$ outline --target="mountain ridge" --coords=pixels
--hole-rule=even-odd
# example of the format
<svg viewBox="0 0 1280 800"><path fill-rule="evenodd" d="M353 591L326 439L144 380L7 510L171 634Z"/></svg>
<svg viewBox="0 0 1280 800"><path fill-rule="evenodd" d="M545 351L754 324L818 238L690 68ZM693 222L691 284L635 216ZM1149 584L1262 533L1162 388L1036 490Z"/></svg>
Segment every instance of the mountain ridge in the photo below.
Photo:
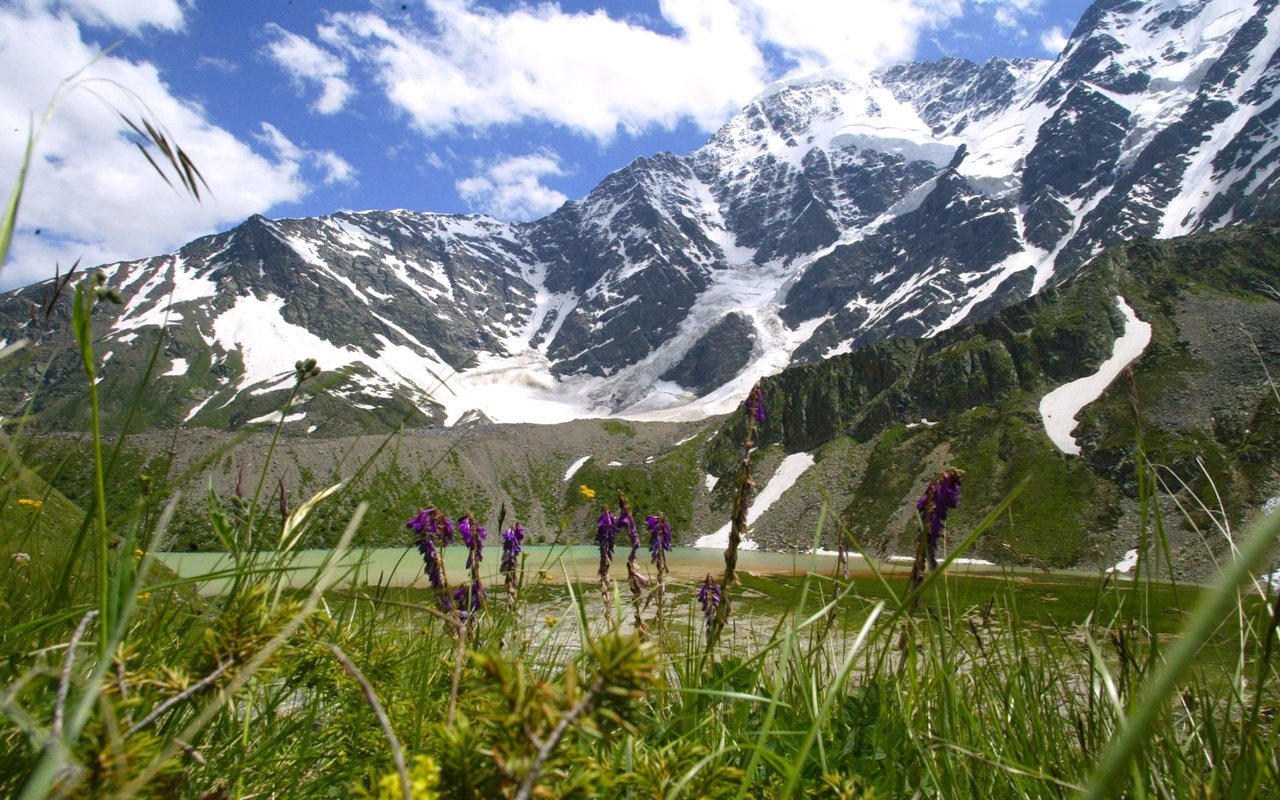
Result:
<svg viewBox="0 0 1280 800"><path fill-rule="evenodd" d="M857 81L825 75L772 87L687 157L664 153L638 159L546 217L527 223L406 211L339 212L325 218L269 220L257 215L231 231L203 237L168 255L100 268L127 301L123 309L100 308L97 322L104 383L118 397L140 383L156 341L161 346L157 397L145 423L236 429L271 416L291 388L288 364L314 356L328 374L305 390L285 431L321 436L455 422L476 412L497 421L550 421L597 416L680 420L726 412L757 378L895 337L935 335L1026 298L1069 276L1104 247L1144 236L1174 236L1268 217L1279 209L1276 83L1280 82L1280 13L1274 0L1205 0L1197 3L1101 1L1090 7L1057 61L947 59L896 66ZM61 430L81 424L66 319L56 312L46 333L33 328L31 310L50 289L48 282L0 298L0 337L41 339L0 385L0 401L9 415L32 398L43 424Z"/></svg>
<svg viewBox="0 0 1280 800"><path fill-rule="evenodd" d="M1153 525L1141 517L1139 475L1160 480L1158 497L1147 488L1148 513L1159 514L1177 575L1197 579L1210 575L1230 546L1218 529L1237 530L1280 497L1280 407L1272 379L1280 365L1280 219L1167 240L1144 239L1110 248L1063 282L979 321L927 338L894 338L825 360L788 369L762 382L767 414L750 457L757 495L777 498L750 526L749 541L766 550L805 551L817 544L834 551L842 534L874 556L910 555L918 529L914 502L943 465L963 469L963 502L947 519L950 530L969 531L1016 492L1011 505L976 543L970 555L995 562L1093 570L1120 563ZM488 424L409 428L384 436L272 438L271 431L157 430L128 437L122 446L114 504L121 515L137 507L142 490L184 495L171 531L173 550L217 548L207 523L206 490L229 503L243 477L267 468L266 485L299 500L342 481L342 491L322 507L304 546L330 547L361 500L370 503L362 544L402 546L403 516L427 502L449 514L493 521L504 506L529 528L531 540L586 544L593 533L599 498L625 493L638 513L664 513L673 524L677 543L688 546L723 526L732 512L744 434L741 409L727 416L680 422L575 421L556 425ZM1119 376L1075 410L1069 448L1049 433L1044 400L1100 370L1135 321L1150 328L1150 338ZM80 457L82 436L24 436L23 459L74 502L86 503L93 493L92 463Z"/></svg>

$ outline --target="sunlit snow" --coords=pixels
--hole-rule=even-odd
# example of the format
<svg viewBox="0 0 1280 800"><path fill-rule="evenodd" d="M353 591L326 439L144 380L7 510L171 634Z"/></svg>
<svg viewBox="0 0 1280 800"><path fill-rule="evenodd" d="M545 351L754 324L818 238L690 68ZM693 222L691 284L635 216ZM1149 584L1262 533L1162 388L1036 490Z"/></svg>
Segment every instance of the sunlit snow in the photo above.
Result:
<svg viewBox="0 0 1280 800"><path fill-rule="evenodd" d="M1126 366L1140 356L1150 342L1152 331L1150 324L1139 319L1123 297L1116 295L1116 302L1126 321L1124 334L1114 343L1112 355L1101 365L1096 373L1061 386L1043 397L1040 404L1040 411L1047 434L1053 443L1064 453L1078 455L1082 450L1072 434L1079 422L1076 417L1085 406L1097 399Z"/></svg>
<svg viewBox="0 0 1280 800"><path fill-rule="evenodd" d="M1126 574L1133 570L1137 565L1138 561L1138 549L1130 549L1121 560L1108 570L1109 573L1115 573Z"/></svg>
<svg viewBox="0 0 1280 800"><path fill-rule="evenodd" d="M567 483L588 460L592 457L588 455L580 458L573 463L566 471L564 475L563 481Z"/></svg>
<svg viewBox="0 0 1280 800"><path fill-rule="evenodd" d="M813 455L808 453L795 453L784 458L763 490L757 493L748 512L747 525L751 525L789 490L795 483L815 462ZM728 547L731 524L727 523L715 532L702 536L696 541L695 546L711 548ZM744 538L739 545L742 550L759 549L755 542Z"/></svg>
<svg viewBox="0 0 1280 800"><path fill-rule="evenodd" d="M962 558L954 558L951 563L961 565L984 566L994 566L994 562L982 559L970 558ZM914 563L915 559L913 556L907 556L895 555L888 557L887 561L895 563Z"/></svg>
<svg viewBox="0 0 1280 800"><path fill-rule="evenodd" d="M283 415L283 422L287 423L299 421L305 418L307 412L303 411L288 415L284 415L283 411L276 411L265 415L249 420L247 424L270 423L280 423Z"/></svg>

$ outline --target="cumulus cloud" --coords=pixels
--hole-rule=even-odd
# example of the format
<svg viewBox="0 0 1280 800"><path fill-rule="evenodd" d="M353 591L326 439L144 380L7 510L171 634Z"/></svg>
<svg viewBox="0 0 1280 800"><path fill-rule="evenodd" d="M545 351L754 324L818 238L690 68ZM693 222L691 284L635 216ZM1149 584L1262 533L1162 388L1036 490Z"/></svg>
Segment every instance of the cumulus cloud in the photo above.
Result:
<svg viewBox="0 0 1280 800"><path fill-rule="evenodd" d="M833 69L856 75L911 58L921 36L959 15L963 10L960 0L862 0L858 2L832 3L827 0L737 0L748 21L755 46L779 48L786 58L794 63L793 74L803 74L824 69Z"/></svg>
<svg viewBox="0 0 1280 800"><path fill-rule="evenodd" d="M345 184L354 183L356 171L352 165L332 150L320 150L307 148L297 145L275 126L264 121L261 125L261 132L255 137L274 152L278 162L297 166L307 162L319 171L323 185Z"/></svg>
<svg viewBox="0 0 1280 800"><path fill-rule="evenodd" d="M184 8L186 4L175 0L26 0L22 4L31 12L62 10L69 12L82 21L92 25L114 28L130 32L137 32L147 27L173 31L182 29L185 23Z"/></svg>
<svg viewBox="0 0 1280 800"><path fill-rule="evenodd" d="M504 220L529 220L538 218L556 209L568 199L564 194L543 184L543 179L566 174L557 156L548 150L519 156L503 156L491 162L477 164L481 171L476 175L457 181L455 185L460 197L476 210Z"/></svg>
<svg viewBox="0 0 1280 800"><path fill-rule="evenodd" d="M963 12L962 0L861 0L857 3L833 4L825 0L661 0L659 8L670 33L660 33L637 18L614 19L604 11L566 12L556 4L520 5L503 12L460 0L424 0L432 25L418 27L371 12L334 14L317 32L318 39L349 62L359 64L419 132L430 135L534 121L550 123L606 143L620 132L632 134L654 128L671 129L688 119L706 131L713 129L783 73L801 73L827 67L858 74L910 56L922 34Z"/></svg>
<svg viewBox="0 0 1280 800"><path fill-rule="evenodd" d="M758 90L765 65L752 47L722 47L721 39L735 40L732 33L718 37L714 26L734 24L721 17L704 20L704 27L689 36L702 47L609 18L604 12L566 14L553 5L521 7L504 14L445 0L432 3L439 26L438 32L398 28L372 13L335 15L323 35L338 42L368 66L387 97L423 133L478 129L532 120L547 121L600 140L610 140L619 130L637 132L654 125L672 127L689 117L708 127L721 122L727 113Z"/></svg>
<svg viewBox="0 0 1280 800"><path fill-rule="evenodd" d="M1069 40L1067 35L1060 26L1055 26L1043 32L1040 37L1040 42L1046 53L1052 56L1056 56L1062 53L1066 46Z"/></svg>
<svg viewBox="0 0 1280 800"><path fill-rule="evenodd" d="M356 170L351 164L332 150L312 151L311 157L314 163L323 173L322 181L325 185L350 184L355 182Z"/></svg>
<svg viewBox="0 0 1280 800"><path fill-rule="evenodd" d="M267 47L267 53L273 60L288 72L298 86L314 84L320 88L320 93L313 106L314 110L322 114L334 114L341 110L354 93L354 89L347 79L347 66L338 56L320 47L309 40L275 25L269 25L267 31L272 40Z"/></svg>
<svg viewBox="0 0 1280 800"><path fill-rule="evenodd" d="M37 8L0 8L0 74L23 75L23 80L0 83L0 116L14 122L0 131L0 187L13 185L27 140L26 120L39 116L63 79L91 64L63 94L48 125L42 127L21 206L11 257L0 276L0 286L10 287L52 276L56 260L65 266L79 256L86 265L154 255L281 203L297 201L308 191L300 172L308 155L283 148L265 154L209 121L201 107L173 96L153 64L109 56L100 58L96 47L86 43L75 17ZM112 109L163 122L170 138L189 153L207 180L211 190L200 203L174 195L138 154L132 137Z"/></svg>
<svg viewBox="0 0 1280 800"><path fill-rule="evenodd" d="M970 0L980 8L989 10L997 27L1005 32L1014 34L1020 37L1027 37L1026 20L1040 15L1044 0Z"/></svg>

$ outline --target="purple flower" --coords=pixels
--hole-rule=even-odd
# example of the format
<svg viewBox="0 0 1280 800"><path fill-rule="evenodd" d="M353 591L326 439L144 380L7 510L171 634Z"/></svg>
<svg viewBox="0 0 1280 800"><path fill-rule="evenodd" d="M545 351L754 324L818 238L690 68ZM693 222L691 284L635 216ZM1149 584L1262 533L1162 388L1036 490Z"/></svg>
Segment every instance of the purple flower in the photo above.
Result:
<svg viewBox="0 0 1280 800"><path fill-rule="evenodd" d="M603 555L607 554L611 559L614 551L614 542L618 528L618 521L606 506L597 521L597 533L595 540Z"/></svg>
<svg viewBox="0 0 1280 800"><path fill-rule="evenodd" d="M514 526L506 530L502 535L502 559L500 565L500 571L506 573L514 572L517 565L517 560L522 550L522 544L526 531L518 522Z"/></svg>
<svg viewBox="0 0 1280 800"><path fill-rule="evenodd" d="M629 511L624 508L622 512L616 519L617 529L627 531L629 539L629 543L633 551L639 547L640 541L636 525Z"/></svg>
<svg viewBox="0 0 1280 800"><path fill-rule="evenodd" d="M430 512L434 511L434 508L426 508L420 510L407 522L405 527L415 532L415 534L421 534L427 530L430 520Z"/></svg>
<svg viewBox="0 0 1280 800"><path fill-rule="evenodd" d="M718 583L707 573L698 595L698 599L704 614L706 624L709 629L721 602L721 591Z"/></svg>
<svg viewBox="0 0 1280 800"><path fill-rule="evenodd" d="M434 536L440 538L440 546L448 545L448 540L443 534L439 523L444 519L434 507L429 507L419 511L406 523L406 527L415 533L415 543L423 559L427 571L429 575L434 570L438 575L440 568L440 559ZM432 585L439 587L434 576Z"/></svg>
<svg viewBox="0 0 1280 800"><path fill-rule="evenodd" d="M479 610L483 607L486 591L482 582L476 580L470 584L464 583L458 586L453 593L453 600L455 605L459 610L460 618L465 621L469 615Z"/></svg>
<svg viewBox="0 0 1280 800"><path fill-rule="evenodd" d="M442 560L437 549L430 538L423 538L419 543L419 549L422 554L425 566L425 571L433 588L437 590L443 589L445 585L441 566Z"/></svg>
<svg viewBox="0 0 1280 800"><path fill-rule="evenodd" d="M486 536L486 530L476 522L472 516L468 514L458 520L458 530L468 550L468 555L465 568L471 570L474 566L478 567L483 558L483 543Z"/></svg>
<svg viewBox="0 0 1280 800"><path fill-rule="evenodd" d="M749 418L754 418L756 423L761 424L766 421L765 403L762 383L757 383L751 391L745 403L745 410Z"/></svg>
<svg viewBox="0 0 1280 800"><path fill-rule="evenodd" d="M428 507L419 511L405 526L415 533L415 543L424 561L424 570L437 597L437 603L441 611L446 612L451 611L452 605L443 568L443 559L440 549L451 541L451 530L445 517L434 507Z"/></svg>
<svg viewBox="0 0 1280 800"><path fill-rule="evenodd" d="M452 528L449 521L433 506L420 510L405 526L416 533L420 540L423 535L438 535L442 546L452 544Z"/></svg>
<svg viewBox="0 0 1280 800"><path fill-rule="evenodd" d="M664 515L649 515L646 519L646 523L650 531L649 548L652 560L656 562L659 558L661 551L672 551L672 536L670 526Z"/></svg>
<svg viewBox="0 0 1280 800"><path fill-rule="evenodd" d="M917 510L927 518L929 526L927 545L928 560L932 569L937 567L936 553L943 532L948 511L957 508L961 497L961 473L952 467L941 471L926 488L924 495L916 503Z"/></svg>

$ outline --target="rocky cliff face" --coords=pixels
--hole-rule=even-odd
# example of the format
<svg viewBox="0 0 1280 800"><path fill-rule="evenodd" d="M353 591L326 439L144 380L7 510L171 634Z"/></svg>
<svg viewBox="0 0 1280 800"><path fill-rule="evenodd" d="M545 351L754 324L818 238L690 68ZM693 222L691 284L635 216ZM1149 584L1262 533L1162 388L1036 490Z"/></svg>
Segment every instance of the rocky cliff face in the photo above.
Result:
<svg viewBox="0 0 1280 800"><path fill-rule="evenodd" d="M1108 566L1136 545L1138 464L1155 465L1176 568L1194 576L1211 572L1210 552L1222 552L1226 539L1196 532L1244 525L1280 490L1280 408L1272 379L1280 371L1280 228L1273 223L1167 240L1143 240L1112 248L1064 282L979 322L926 339L887 340L819 363L790 369L764 383L769 417L760 434L761 452L813 453L819 463L775 518L765 518L755 528L768 546L797 546L806 540L776 536L784 529L812 533L821 497L833 503L840 524L828 526L824 540L831 544L840 527L861 537L863 545L903 553L916 523L905 512L940 465L953 465L966 471L959 529L970 529L1010 495L1020 491L1010 513L979 543L978 554L993 560L1068 566ZM1080 455L1064 453L1047 436L1043 401L1052 391L1093 374L1110 358L1129 325L1122 303L1152 330L1140 355L1096 398L1082 405L1072 434ZM710 441L706 456L713 474L732 475L741 456L742 421L735 414ZM721 488L716 499L725 509L731 489Z"/></svg>
<svg viewBox="0 0 1280 800"><path fill-rule="evenodd" d="M958 326L931 338L895 338L782 372L764 382L767 413L752 459L757 489L781 497L751 526L749 539L767 549L808 550L816 539L831 549L842 531L879 555L909 555L918 524L911 512L925 484L944 465L963 469L963 503L948 519L951 531L968 533L1013 496L969 555L1001 562L1058 567L1109 567L1138 545L1138 532L1153 530L1139 519L1139 463L1151 464L1162 485L1157 504L1176 570L1189 577L1207 576L1227 545L1215 526L1241 527L1280 492L1280 406L1271 377L1280 372L1280 225L1276 221L1166 240L1143 240L1110 248L1071 277L978 323ZM587 541L599 506L577 488L585 484L606 498L621 490L645 513L662 512L675 524L677 541L688 546L728 521L743 442L741 411L727 417L672 423L584 420L553 426L482 424L407 430L389 437L286 437L276 449L267 484L300 499L344 479L343 493L326 506L306 545L331 545L361 499L372 505L366 523L370 543L398 544L405 515L428 498L455 516L470 512L491 522L505 505L539 540ZM138 507L141 472L191 498L173 525L174 548L216 548L201 499L208 486L227 497L244 475L256 475L272 445L269 430L245 436L205 428L178 436L162 430L130 437L117 470L120 486L111 496L121 516ZM1069 434L1080 453L1066 453L1048 433L1045 399L1102 370L1135 324L1149 326L1149 338L1111 381L1084 393ZM84 503L92 495L91 469L75 436L26 437L21 442L27 462L66 495ZM731 348L748 351L746 315L729 315L664 380L675 381ZM785 492L776 491L780 463L809 463ZM328 393L322 392L299 407L318 425ZM138 389L111 384L109 403ZM167 393L147 409L177 402ZM165 391L162 375L146 391Z"/></svg>
<svg viewBox="0 0 1280 800"><path fill-rule="evenodd" d="M603 180L589 195L531 224L403 211L374 211L295 220L251 219L232 231L197 240L169 255L101 268L127 305L98 312L103 381L121 412L151 365L153 381L142 423L234 429L272 416L292 388L288 367L299 358L316 357L326 373L288 414L287 430L318 435L456 422L474 410L496 421L556 421L586 416L685 419L726 411L756 379L792 364L816 362L892 337L934 336L989 315L1070 276L1103 247L1139 237L1170 237L1268 217L1280 210L1277 180L1280 13L1274 0L1125 1L1101 0L1089 9L1056 62L996 59L980 65L953 59L899 66L859 80L827 75L772 87L692 154L645 157ZM52 288L46 284L11 292L0 303L0 337L40 339L0 383L4 413L13 414L30 399L44 425L78 425L76 371L64 317L32 321L32 310Z"/></svg>

